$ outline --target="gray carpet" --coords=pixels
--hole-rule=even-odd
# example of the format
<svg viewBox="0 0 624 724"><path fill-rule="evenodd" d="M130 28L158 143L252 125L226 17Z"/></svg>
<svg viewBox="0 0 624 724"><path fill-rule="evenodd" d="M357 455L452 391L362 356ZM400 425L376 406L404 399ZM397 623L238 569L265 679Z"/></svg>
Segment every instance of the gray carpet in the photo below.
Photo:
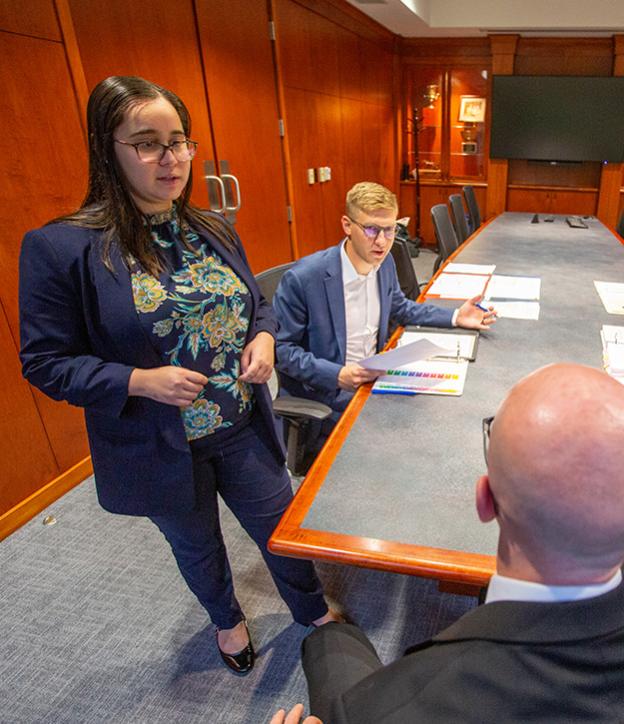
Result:
<svg viewBox="0 0 624 724"><path fill-rule="evenodd" d="M237 678L223 667L216 652L213 628L203 610L184 585L165 542L155 527L145 519L111 515L99 508L90 478L0 544L0 613L3 631L0 640L0 721L6 724L41 722L224 723L266 723L277 708L307 701L305 682L299 662L299 647L306 629L292 622L268 575L257 550L227 510L222 513L224 534L234 572L238 595L248 618L259 658L255 668L247 678ZM435 582L404 576L324 564L318 566L328 594L340 602L371 637L385 663L397 657L406 646L429 637L475 605L474 599L438 593ZM47 514L55 515L57 524L47 527L41 523Z"/></svg>

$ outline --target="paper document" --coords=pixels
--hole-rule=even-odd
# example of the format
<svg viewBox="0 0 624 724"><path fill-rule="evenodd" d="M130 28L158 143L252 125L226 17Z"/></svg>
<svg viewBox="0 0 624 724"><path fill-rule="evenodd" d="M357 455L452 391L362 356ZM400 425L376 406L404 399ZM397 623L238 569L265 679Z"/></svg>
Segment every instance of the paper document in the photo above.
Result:
<svg viewBox="0 0 624 724"><path fill-rule="evenodd" d="M407 345L398 346L391 350L377 354L369 358L362 360L358 364L363 367L374 370L384 370L395 369L430 357L449 352L446 348L438 345L426 339L422 339L422 334L420 339Z"/></svg>
<svg viewBox="0 0 624 724"><path fill-rule="evenodd" d="M468 367L468 361L455 361L423 360L405 368L390 371L385 375L377 379L372 389L374 394L434 394L458 396L462 394Z"/></svg>
<svg viewBox="0 0 624 724"><path fill-rule="evenodd" d="M602 325L601 335L603 342L603 347L608 342L612 342L624 345L624 326L610 325Z"/></svg>
<svg viewBox="0 0 624 724"><path fill-rule="evenodd" d="M486 285L490 277L485 275L467 274L448 274L444 272L434 281L432 286L427 290L427 295L436 295L441 298L454 299L468 299L483 294Z"/></svg>
<svg viewBox="0 0 624 724"><path fill-rule="evenodd" d="M608 364L611 372L620 375L624 374L624 344L620 344L609 342L607 345L606 351L608 359Z"/></svg>
<svg viewBox="0 0 624 724"><path fill-rule="evenodd" d="M601 335L603 350L603 358L605 371L617 381L624 384L624 327L612 325L603 325L601 331Z"/></svg>
<svg viewBox="0 0 624 724"><path fill-rule="evenodd" d="M496 268L496 264L487 265L462 263L450 262L444 268L444 273L486 274L491 275Z"/></svg>
<svg viewBox="0 0 624 724"><path fill-rule="evenodd" d="M494 304L498 317L503 318L508 318L534 320L538 320L539 316L540 308L539 302L531 301L495 301Z"/></svg>
<svg viewBox="0 0 624 724"><path fill-rule="evenodd" d="M611 314L624 314L624 283L594 281L595 287L600 297L606 311Z"/></svg>
<svg viewBox="0 0 624 724"><path fill-rule="evenodd" d="M541 279L537 277L509 276L502 275L493 275L490 279L486 292L486 299L516 299L520 300L537 301L540 299L540 293Z"/></svg>
<svg viewBox="0 0 624 724"><path fill-rule="evenodd" d="M427 331L416 331L406 330L398 341L398 346L405 346L419 339L426 339L444 349L445 350L434 355L439 358L459 358L471 360L475 359L476 353L475 347L479 335L475 333L458 333Z"/></svg>

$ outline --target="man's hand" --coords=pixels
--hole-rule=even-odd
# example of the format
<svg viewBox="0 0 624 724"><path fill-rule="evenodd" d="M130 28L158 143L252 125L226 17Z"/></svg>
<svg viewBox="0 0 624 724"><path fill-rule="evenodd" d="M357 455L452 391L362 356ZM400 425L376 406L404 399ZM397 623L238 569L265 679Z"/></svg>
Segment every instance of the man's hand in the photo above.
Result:
<svg viewBox="0 0 624 724"><path fill-rule="evenodd" d="M286 714L284 709L280 709L271 719L270 724L299 724L302 715L304 710L303 704L296 704L290 712ZM303 720L302 724L324 724L321 720L315 716L308 716Z"/></svg>
<svg viewBox="0 0 624 724"><path fill-rule="evenodd" d="M383 371L366 369L355 363L350 363L341 368L338 377L338 384L341 389L350 391L354 391L363 384L373 381L381 375L385 374Z"/></svg>
<svg viewBox="0 0 624 724"><path fill-rule="evenodd" d="M497 315L494 306L488 306L486 311L477 306L483 299L483 295L479 295L467 301L459 308L456 322L457 326L470 329L485 330L496 321Z"/></svg>
<svg viewBox="0 0 624 724"><path fill-rule="evenodd" d="M275 347L275 340L268 332L260 332L244 347L241 358L241 374L238 378L242 381L250 383L262 384L268 381L273 370L275 355L274 351Z"/></svg>
<svg viewBox="0 0 624 724"><path fill-rule="evenodd" d="M151 369L145 369L135 368L130 375L128 387L128 395L146 397L162 403L179 407L185 407L190 405L208 382L208 378L199 372L176 366L165 366Z"/></svg>

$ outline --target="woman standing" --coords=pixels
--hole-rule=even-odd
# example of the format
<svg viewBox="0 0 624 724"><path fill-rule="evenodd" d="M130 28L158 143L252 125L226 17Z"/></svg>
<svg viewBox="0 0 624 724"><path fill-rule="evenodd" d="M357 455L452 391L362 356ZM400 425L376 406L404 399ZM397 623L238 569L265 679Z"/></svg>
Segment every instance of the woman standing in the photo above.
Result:
<svg viewBox="0 0 624 724"><path fill-rule="evenodd" d="M51 397L84 407L99 502L113 513L149 516L170 543L181 573L217 627L217 643L224 662L238 674L251 670L255 656L242 610L234 594L231 573L219 525L217 493L222 497L261 551L280 594L299 623L319 625L339 617L326 606L312 563L270 555L265 544L293 495L266 385L273 367L275 323L270 306L261 296L236 233L220 216L200 212L190 205L191 163L197 144L190 139L190 119L186 107L174 93L138 77L109 77L95 87L88 102L89 182L86 197L78 211L25 235L20 260L20 309L23 373L30 382Z"/></svg>

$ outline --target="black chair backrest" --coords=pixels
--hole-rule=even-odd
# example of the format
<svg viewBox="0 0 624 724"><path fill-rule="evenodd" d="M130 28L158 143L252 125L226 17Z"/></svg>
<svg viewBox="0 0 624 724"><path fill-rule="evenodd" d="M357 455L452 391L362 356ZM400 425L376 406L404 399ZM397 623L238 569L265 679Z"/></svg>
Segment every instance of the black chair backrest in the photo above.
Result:
<svg viewBox="0 0 624 724"><path fill-rule="evenodd" d="M624 209L621 214L617 225L616 230L619 235L624 238Z"/></svg>
<svg viewBox="0 0 624 724"><path fill-rule="evenodd" d="M395 238L392 246L391 251L395 264L400 287L407 298L412 300L416 300L420 294L420 288L417 279L409 250L406 242L401 239Z"/></svg>
<svg viewBox="0 0 624 724"><path fill-rule="evenodd" d="M439 255L442 261L446 260L458 246L458 241L451 220L447 204L436 204L431 209L431 214L439 249Z"/></svg>
<svg viewBox="0 0 624 724"><path fill-rule="evenodd" d="M461 244L470 236L466 216L461 194L453 194L449 196L449 201L452 212L454 227L458 241Z"/></svg>
<svg viewBox="0 0 624 724"><path fill-rule="evenodd" d="M473 186L464 186L462 189L471 220L471 227L470 232L473 232L481 226L481 217L479 208L474 191Z"/></svg>
<svg viewBox="0 0 624 724"><path fill-rule="evenodd" d="M293 266L295 262L290 262L268 269L254 276L264 298L270 303L271 303L280 280L282 276L289 268Z"/></svg>

